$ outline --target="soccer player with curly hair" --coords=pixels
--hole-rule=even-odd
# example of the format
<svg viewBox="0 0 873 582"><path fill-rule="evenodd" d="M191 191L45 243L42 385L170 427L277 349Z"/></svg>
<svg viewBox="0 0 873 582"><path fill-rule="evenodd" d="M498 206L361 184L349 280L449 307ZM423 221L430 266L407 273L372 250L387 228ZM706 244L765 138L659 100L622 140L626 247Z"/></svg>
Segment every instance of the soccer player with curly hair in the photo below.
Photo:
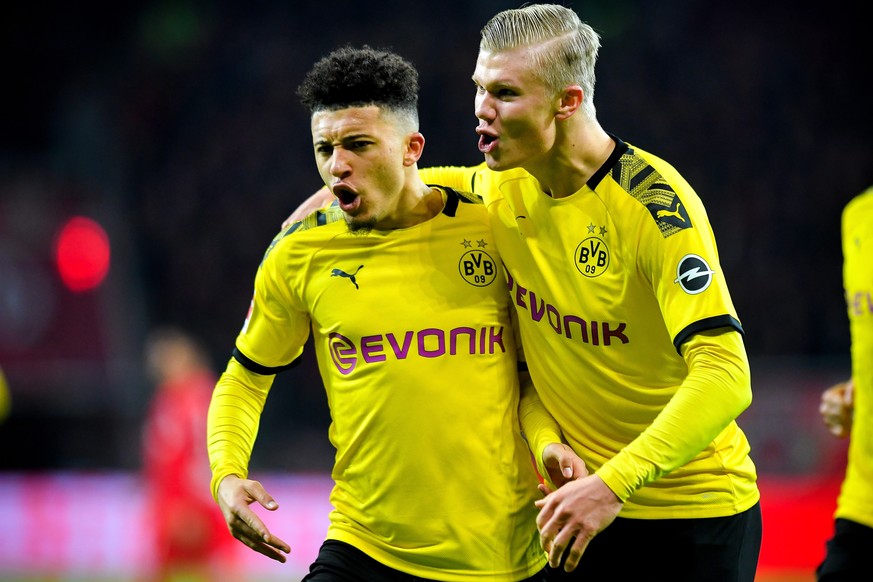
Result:
<svg viewBox="0 0 873 582"><path fill-rule="evenodd" d="M247 478L248 464L260 417L275 374L295 364L310 334L331 412L329 439L336 449L329 532L305 581L543 580L547 562L536 531L537 476L520 429L519 404L557 428L538 405L525 374L519 371L520 355L505 278L484 205L470 195L423 183L416 168L425 142L418 128L416 69L394 53L365 48L340 48L316 63L299 88L300 99L310 110L315 162L335 202L284 229L271 243L257 272L253 301L227 367L215 390L209 414L209 443L213 491L233 535L254 550L281 562L290 549L248 506L254 502L274 511L278 505L259 482ZM586 470L579 459L563 466L572 473ZM520 394L520 375L527 390Z"/></svg>

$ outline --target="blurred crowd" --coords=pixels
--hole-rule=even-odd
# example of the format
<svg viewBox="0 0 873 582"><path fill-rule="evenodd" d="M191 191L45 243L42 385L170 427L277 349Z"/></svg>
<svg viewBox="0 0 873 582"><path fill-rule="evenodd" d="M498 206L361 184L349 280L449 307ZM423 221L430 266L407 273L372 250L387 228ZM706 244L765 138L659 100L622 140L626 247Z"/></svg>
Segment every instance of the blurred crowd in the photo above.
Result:
<svg viewBox="0 0 873 582"><path fill-rule="evenodd" d="M42 14L19 8L4 22L3 42L15 86L0 127L0 240L29 236L2 215L53 216L63 211L92 213L109 225L121 304L108 337L125 336L132 355L150 327L170 323L191 331L202 340L216 369L223 368L249 304L252 279L263 252L289 211L321 185L313 163L307 115L296 99L295 89L308 65L337 45L365 44L394 49L415 63L422 73L422 130L428 140L421 165L479 163L474 134L472 71L481 26L497 11L521 3L450 0L435 3L293 2L225 3L189 0L178 2L136 2L101 8L61 4ZM629 142L665 156L686 176L707 205L751 357L818 357L847 354L848 333L840 279L839 213L847 200L873 182L873 113L862 93L865 46L859 6L815 12L784 3L638 1L574 3L576 10L604 36L595 101L603 127ZM330 466L325 433L327 415L315 368L310 362L277 383L272 398L284 398L282 417L264 417L265 431L295 425L315 429L294 434L301 459L260 459L286 468ZM133 403L145 403L146 383L131 378L128 389L141 391Z"/></svg>

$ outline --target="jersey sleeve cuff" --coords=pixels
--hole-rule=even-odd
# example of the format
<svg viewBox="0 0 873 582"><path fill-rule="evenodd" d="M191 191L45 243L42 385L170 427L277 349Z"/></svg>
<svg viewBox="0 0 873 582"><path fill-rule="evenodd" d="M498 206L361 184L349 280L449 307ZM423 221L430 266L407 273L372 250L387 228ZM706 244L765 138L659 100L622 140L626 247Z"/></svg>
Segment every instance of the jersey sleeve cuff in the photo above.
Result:
<svg viewBox="0 0 873 582"><path fill-rule="evenodd" d="M617 470L607 463L598 470L595 473L619 499L623 503L633 494L634 490L633 486L625 481Z"/></svg>
<svg viewBox="0 0 873 582"><path fill-rule="evenodd" d="M215 501L218 502L218 489L219 485L224 478L231 475L236 475L242 478L247 478L247 472L233 469L228 467L220 469L213 472L212 478L210 484L212 495Z"/></svg>

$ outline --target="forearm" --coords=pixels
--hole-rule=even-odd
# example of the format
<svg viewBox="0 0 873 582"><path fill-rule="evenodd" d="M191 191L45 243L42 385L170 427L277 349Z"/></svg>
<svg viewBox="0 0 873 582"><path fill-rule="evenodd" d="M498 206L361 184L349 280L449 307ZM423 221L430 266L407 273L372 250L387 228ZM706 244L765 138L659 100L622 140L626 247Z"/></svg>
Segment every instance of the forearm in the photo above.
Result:
<svg viewBox="0 0 873 582"><path fill-rule="evenodd" d="M522 432L534 457L540 475L547 479L548 474L543 461L543 453L546 446L551 443L562 443L563 439L560 427L542 403L527 372L520 373L521 391L519 406L519 416Z"/></svg>
<svg viewBox="0 0 873 582"><path fill-rule="evenodd" d="M224 477L234 474L244 478L248 476L248 466L251 454L258 432L260 416L274 377L256 374L246 369L234 359L230 359L226 370L219 379L214 390L207 417L207 446L212 474L211 487L213 497L217 497L218 485Z"/></svg>
<svg viewBox="0 0 873 582"><path fill-rule="evenodd" d="M740 333L730 331L718 334L700 334L690 338L685 347L685 358L689 366L689 374L674 396L649 427L614 457L606 463L596 472L623 502L638 489L688 462L712 442L751 403L751 389L749 365Z"/></svg>

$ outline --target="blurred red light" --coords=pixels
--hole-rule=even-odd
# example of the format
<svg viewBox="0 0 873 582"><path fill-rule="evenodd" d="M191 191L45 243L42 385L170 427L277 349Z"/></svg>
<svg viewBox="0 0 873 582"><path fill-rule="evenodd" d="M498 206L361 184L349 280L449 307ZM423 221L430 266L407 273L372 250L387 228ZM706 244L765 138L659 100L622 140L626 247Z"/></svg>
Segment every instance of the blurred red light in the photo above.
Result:
<svg viewBox="0 0 873 582"><path fill-rule="evenodd" d="M110 241L104 229L95 221L85 217L78 216L70 219L61 229L57 237L54 252L57 269L62 280L69 289L75 292L87 291L100 285L108 273L110 261Z"/></svg>

